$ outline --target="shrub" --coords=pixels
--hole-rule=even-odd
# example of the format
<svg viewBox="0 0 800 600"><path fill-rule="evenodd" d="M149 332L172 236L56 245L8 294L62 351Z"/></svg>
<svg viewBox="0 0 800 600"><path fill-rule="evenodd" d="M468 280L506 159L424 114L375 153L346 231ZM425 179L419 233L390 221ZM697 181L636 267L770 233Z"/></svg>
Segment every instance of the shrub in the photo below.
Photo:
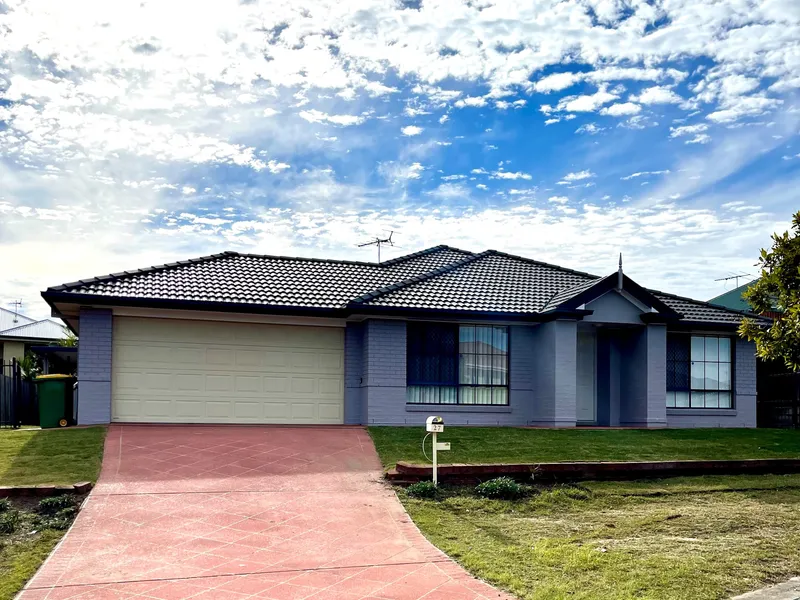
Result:
<svg viewBox="0 0 800 600"><path fill-rule="evenodd" d="M436 497L438 493L438 488L434 485L432 481L421 481L416 483L409 485L406 491L409 496L415 498L431 499Z"/></svg>
<svg viewBox="0 0 800 600"><path fill-rule="evenodd" d="M511 478L506 476L503 476L480 483L474 490L478 496L488 499L497 499L512 500L517 499L525 495L527 491L526 487L520 484Z"/></svg>
<svg viewBox="0 0 800 600"><path fill-rule="evenodd" d="M10 501L6 498L0 498L0 513L4 513L10 510L11 506Z"/></svg>
<svg viewBox="0 0 800 600"><path fill-rule="evenodd" d="M12 534L16 529L20 519L18 510L6 510L0 514L0 534Z"/></svg>
<svg viewBox="0 0 800 600"><path fill-rule="evenodd" d="M71 511L70 515L74 514L77 510L78 501L73 496L69 495L57 496L44 498L39 502L38 509L38 513L46 515L55 515L61 511L69 510Z"/></svg>

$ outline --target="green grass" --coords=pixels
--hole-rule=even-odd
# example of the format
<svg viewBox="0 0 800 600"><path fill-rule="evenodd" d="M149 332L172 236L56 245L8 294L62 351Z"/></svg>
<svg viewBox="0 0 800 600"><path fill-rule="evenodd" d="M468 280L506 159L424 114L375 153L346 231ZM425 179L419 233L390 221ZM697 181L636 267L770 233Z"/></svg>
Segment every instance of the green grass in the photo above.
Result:
<svg viewBox="0 0 800 600"><path fill-rule="evenodd" d="M83 481L96 481L99 473L106 429L102 427L41 430L36 429L0 430L0 485L9 486L47 484L71 484ZM11 501L17 504L23 517L16 533L0 535L0 600L11 600L36 571L63 535L65 531L44 528L36 520L25 500L20 499Z"/></svg>
<svg viewBox="0 0 800 600"><path fill-rule="evenodd" d="M680 429L658 430L594 430L446 427L445 432L439 435L439 440L452 442L451 451L440 454L440 463L527 463L573 461L605 461L698 459L800 458L800 431L763 429ZM425 433L421 427L370 427L369 431L385 468L392 467L399 460L427 463L420 446ZM425 447L430 455L430 439Z"/></svg>
<svg viewBox="0 0 800 600"><path fill-rule="evenodd" d="M56 530L45 530L34 535L27 539L10 543L0 542L0 600L11 600L35 572L50 553L65 532Z"/></svg>
<svg viewBox="0 0 800 600"><path fill-rule="evenodd" d="M525 599L643 599L676 600L690 597L699 600L721 599L795 576L800 570L800 475L780 476L714 477L686 478L646 482L590 483L579 488L551 487L527 499L514 502L478 499L470 489L445 489L442 501L410 499L402 490L398 494L412 518L429 539L474 574Z"/></svg>
<svg viewBox="0 0 800 600"><path fill-rule="evenodd" d="M48 484L71 484L83 481L97 481L102 457L103 444L106 431L104 427L91 427L44 430L0 430L0 485L6 486Z"/></svg>

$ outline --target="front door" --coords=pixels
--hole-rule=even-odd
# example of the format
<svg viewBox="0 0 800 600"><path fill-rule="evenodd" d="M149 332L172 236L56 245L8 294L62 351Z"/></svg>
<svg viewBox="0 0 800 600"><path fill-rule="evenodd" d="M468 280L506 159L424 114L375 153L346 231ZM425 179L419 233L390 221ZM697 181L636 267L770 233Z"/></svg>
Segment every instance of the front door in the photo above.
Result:
<svg viewBox="0 0 800 600"><path fill-rule="evenodd" d="M597 419L596 412L596 335L595 330L589 331L579 331L577 339L577 419L578 423L585 424L595 423Z"/></svg>

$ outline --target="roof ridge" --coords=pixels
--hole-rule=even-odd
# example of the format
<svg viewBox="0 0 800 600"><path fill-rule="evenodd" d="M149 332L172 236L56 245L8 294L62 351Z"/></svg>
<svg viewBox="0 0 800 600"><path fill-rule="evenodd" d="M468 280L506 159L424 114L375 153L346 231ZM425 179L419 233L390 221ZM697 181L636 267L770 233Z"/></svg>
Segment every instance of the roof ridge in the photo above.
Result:
<svg viewBox="0 0 800 600"><path fill-rule="evenodd" d="M239 254L232 251L224 251L224 252L185 260L142 268L129 271L123 271L106 275L98 276L62 284L61 285L48 287L46 291L66 291L70 288L80 287L88 284L118 280L128 276L154 272L155 271L165 271L187 265L205 262L209 262L227 256L235 256Z"/></svg>
<svg viewBox="0 0 800 600"><path fill-rule="evenodd" d="M551 296L538 312L544 312L551 309L550 304L555 298L568 291L586 286L586 288L581 290L581 292L588 290L597 285L609 277L618 275L616 272L606 276L588 280L572 285L564 287L554 292ZM574 295L563 299L552 306L556 307L574 297Z"/></svg>
<svg viewBox="0 0 800 600"><path fill-rule="evenodd" d="M473 252L452 247L445 244L441 244L423 250L393 258L376 264L380 265L381 267L394 265L417 257L426 255L445 249L464 253L470 255L474 255Z"/></svg>
<svg viewBox="0 0 800 600"><path fill-rule="evenodd" d="M570 273L595 279L601 279L604 277L593 274L564 267L550 263L501 251L492 250L496 255L518 260L551 268L560 271Z"/></svg>
<svg viewBox="0 0 800 600"><path fill-rule="evenodd" d="M497 253L493 250L487 250L476 254L472 253L463 259L437 268L422 274L374 290L353 299L347 304L363 304L370 301L393 292L439 276L452 271L460 267L479 260L485 257Z"/></svg>

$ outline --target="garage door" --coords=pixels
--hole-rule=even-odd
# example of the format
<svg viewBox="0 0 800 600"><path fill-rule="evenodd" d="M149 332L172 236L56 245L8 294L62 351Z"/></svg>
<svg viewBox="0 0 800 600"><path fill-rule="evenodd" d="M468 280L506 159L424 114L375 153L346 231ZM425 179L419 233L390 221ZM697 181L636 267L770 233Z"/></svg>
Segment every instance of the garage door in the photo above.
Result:
<svg viewBox="0 0 800 600"><path fill-rule="evenodd" d="M121 317L115 317L113 329L112 384L112 420L117 422L338 424L343 422L343 328L274 325Z"/></svg>

